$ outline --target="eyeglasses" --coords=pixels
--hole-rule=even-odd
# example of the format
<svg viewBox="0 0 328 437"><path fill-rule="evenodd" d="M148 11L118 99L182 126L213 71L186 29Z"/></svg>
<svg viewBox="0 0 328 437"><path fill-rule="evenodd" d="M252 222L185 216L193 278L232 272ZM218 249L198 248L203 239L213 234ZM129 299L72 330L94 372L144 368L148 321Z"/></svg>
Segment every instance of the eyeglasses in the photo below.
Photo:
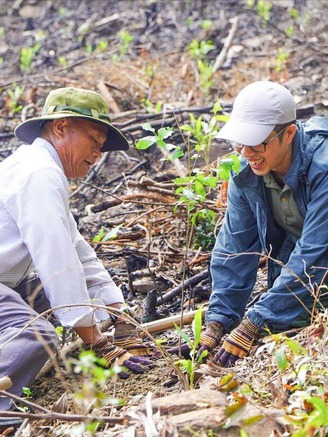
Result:
<svg viewBox="0 0 328 437"><path fill-rule="evenodd" d="M260 143L259 145L253 146L247 146L248 147L253 151L260 153L265 153L267 145L271 142L288 127L286 125L284 128L283 128L276 134L270 139L268 141ZM229 141L230 144L236 152L241 153L242 149L246 146L233 141Z"/></svg>

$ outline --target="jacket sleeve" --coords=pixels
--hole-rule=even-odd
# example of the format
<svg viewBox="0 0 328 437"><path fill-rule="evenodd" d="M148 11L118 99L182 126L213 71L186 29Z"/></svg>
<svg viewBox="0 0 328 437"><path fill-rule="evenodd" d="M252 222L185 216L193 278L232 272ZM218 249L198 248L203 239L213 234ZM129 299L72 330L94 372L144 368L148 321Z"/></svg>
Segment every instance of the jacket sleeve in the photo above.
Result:
<svg viewBox="0 0 328 437"><path fill-rule="evenodd" d="M227 333L239 324L244 315L246 305L256 280L259 257L262 250L258 232L256 216L246 195L242 194L232 178L229 183L227 209L223 225L217 237L211 261L212 290L206 320L221 322L224 326ZM255 210L257 205L252 205Z"/></svg>
<svg viewBox="0 0 328 437"><path fill-rule="evenodd" d="M85 243L81 243L82 236L78 237L75 223L69 209L67 192L64 177L60 171L50 166L33 172L21 182L20 189L14 192L7 200L7 209L17 225L21 237L31 256L35 268L38 273L51 307L65 306L65 308L53 311L63 326L90 326L96 323L97 319L94 309L84 306L77 307L80 304L104 304L104 302L95 302L89 294L88 285L103 287L106 282L110 282L109 276L103 267L100 267L92 248Z"/></svg>
<svg viewBox="0 0 328 437"><path fill-rule="evenodd" d="M281 273L267 293L264 293L249 314L253 322L258 325L266 323L270 326L279 326L279 329L286 329L291 326L291 322L308 308L312 309L313 296L318 294L318 287L322 283L327 281L328 253L328 212L327 208L328 190L328 172L313 164L309 174L309 179L306 184L309 198L301 238L297 241L288 261L282 268Z"/></svg>

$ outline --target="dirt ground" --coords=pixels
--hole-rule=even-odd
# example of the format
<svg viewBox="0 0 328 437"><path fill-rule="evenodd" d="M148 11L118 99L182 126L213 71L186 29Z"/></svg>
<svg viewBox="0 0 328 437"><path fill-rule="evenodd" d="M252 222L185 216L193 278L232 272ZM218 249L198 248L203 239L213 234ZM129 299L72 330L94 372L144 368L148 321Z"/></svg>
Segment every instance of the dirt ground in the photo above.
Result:
<svg viewBox="0 0 328 437"><path fill-rule="evenodd" d="M51 89L66 86L83 87L105 93L113 115L113 123L124 131L130 142L130 149L127 153L113 152L84 181L72 181L71 206L83 235L95 248L99 257L123 291L127 300L135 309L139 322L145 322L179 313L182 304L187 312L207 302L211 290L208 278L158 306L151 313L145 310L146 295L155 290L157 299L187 279L207 270L210 257L210 247L192 247L185 251L187 226L185 213L174 214L171 207L177 202L170 179L179 174L179 169L164 160L160 150L136 151L133 145L147 133L140 128L143 122L155 123L157 127L172 125L177 133L177 125L188 122L190 112L209 118L214 102L219 98L227 114L235 96L245 85L256 80L273 80L286 85L295 96L301 118L328 115L328 36L327 29L328 3L324 0L271 0L270 18L266 22L261 14L245 0L120 0L89 1L85 0L18 0L11 2L0 0L0 97L0 160L9 155L20 144L13 135L13 129L20 121L39 113L45 97ZM169 358L159 357L154 368L143 375L109 381L104 390L109 397L124 399L129 406L138 404L150 391L154 398L183 391L183 385L174 376ZM60 375L53 372L37 380L31 390L31 401L49 408L66 392L72 409L72 400L83 382L80 376L68 373L63 365ZM215 48L205 57L211 65L219 64L207 93L200 88L200 70L186 47L193 41L212 41ZM103 226L106 231L121 224L117 239L103 244L96 244L91 241ZM35 435L51 435L57 429L57 435L67 435L73 428L51 423L34 429ZM167 346L177 341L176 331L172 329L154 336ZM229 151L225 143L214 142L210 157L212 162ZM35 47L35 52L27 69L22 69L22 48ZM225 212L217 203L218 193L214 191L209 201L219 220ZM126 46L118 34L122 29L133 38ZM163 192L149 192L149 179ZM172 138L176 144L184 145L181 135L175 133ZM158 113L151 112L159 101L161 105ZM116 434L113 429L107 435L123 435L121 430ZM257 290L263 286L260 272ZM183 170L188 164L182 160ZM207 28L206 20L212 20ZM114 409L112 415L120 413Z"/></svg>

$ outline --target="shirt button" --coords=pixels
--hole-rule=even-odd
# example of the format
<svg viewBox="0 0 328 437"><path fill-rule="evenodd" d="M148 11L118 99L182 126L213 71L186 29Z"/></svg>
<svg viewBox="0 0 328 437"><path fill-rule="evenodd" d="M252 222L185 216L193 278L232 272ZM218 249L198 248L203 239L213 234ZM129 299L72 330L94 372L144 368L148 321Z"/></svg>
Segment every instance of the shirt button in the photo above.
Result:
<svg viewBox="0 0 328 437"><path fill-rule="evenodd" d="M288 200L284 197L282 197L281 200L282 203L284 203Z"/></svg>

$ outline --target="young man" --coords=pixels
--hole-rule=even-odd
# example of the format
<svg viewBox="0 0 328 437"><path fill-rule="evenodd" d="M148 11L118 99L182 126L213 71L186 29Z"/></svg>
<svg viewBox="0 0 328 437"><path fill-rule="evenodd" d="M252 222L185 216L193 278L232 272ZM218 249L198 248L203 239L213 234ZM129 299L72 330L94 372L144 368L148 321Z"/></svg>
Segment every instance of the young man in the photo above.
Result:
<svg viewBox="0 0 328 437"><path fill-rule="evenodd" d="M268 81L259 81L246 86L239 94L235 100L230 119L220 131L217 137L228 140L241 157L241 172L230 177L227 209L224 223L218 235L211 262L212 290L206 320L206 328L201 337L199 354L205 349L211 350L217 346L224 335L230 333L215 356L215 361L225 367L233 365L236 360L247 355L253 344L264 330L275 332L310 324L311 312L315 304L323 305L320 287L327 275L328 257L328 119L315 117L304 123L296 123L296 109L293 97L284 86ZM260 254L268 255L268 288L245 314L245 309L256 280Z"/></svg>
<svg viewBox="0 0 328 437"><path fill-rule="evenodd" d="M107 105L104 99L96 92L69 87L51 91L45 102L41 116L25 121L16 128L15 133L19 139L26 143L0 164L0 376L10 376L13 385L9 392L20 396L23 386L29 386L56 344L57 340L54 326L44 317L35 318L50 307L62 326L72 327L81 338L88 349L93 349L98 356L105 359L108 367L115 361L133 371L141 373L150 362L147 358L133 355L146 355L147 350L138 336L133 323L126 323L123 316L114 318L115 330L114 344L110 343L99 327L99 322L109 317L109 312L96 306L110 306L122 311L126 308L121 290L115 284L93 250L78 231L75 221L69 209L69 186L67 178L83 178L104 151L129 149L127 140L110 122ZM0 411L11 409L11 400L7 397L0 397Z"/></svg>

